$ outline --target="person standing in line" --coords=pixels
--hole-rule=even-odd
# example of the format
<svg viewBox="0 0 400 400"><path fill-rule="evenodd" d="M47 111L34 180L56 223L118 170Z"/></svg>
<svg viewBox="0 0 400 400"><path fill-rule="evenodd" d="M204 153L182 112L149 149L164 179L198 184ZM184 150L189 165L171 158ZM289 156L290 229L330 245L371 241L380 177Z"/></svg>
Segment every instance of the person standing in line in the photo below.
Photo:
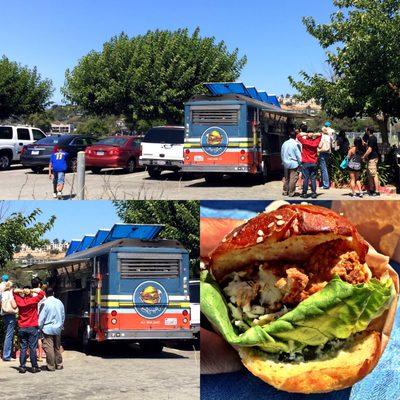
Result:
<svg viewBox="0 0 400 400"><path fill-rule="evenodd" d="M43 358L43 340L41 332L39 332L38 341L38 362L42 362ZM40 288L44 291L43 283L41 279L38 277L34 277L31 281L31 285L32 289ZM44 301L45 301L45 296L38 304L38 310L39 314ZM34 293L33 292L33 297L34 297L38 294Z"/></svg>
<svg viewBox="0 0 400 400"><path fill-rule="evenodd" d="M65 311L63 303L58 299L54 297L54 292L52 288L48 287L46 290L46 299L43 303L43 306L39 315L39 328L42 332L44 337L43 342L43 347L46 355L47 371L53 371L63 369L63 361L61 353L61 331L62 331L65 319Z"/></svg>
<svg viewBox="0 0 400 400"><path fill-rule="evenodd" d="M365 151L365 147L364 147L362 139L359 137L355 139L354 144L350 149L348 153L348 169L350 177L350 184L352 192L351 196L353 197L357 196L361 198L363 197L362 187L360 178L361 174L362 166L362 158ZM358 190L358 193L355 191Z"/></svg>
<svg viewBox="0 0 400 400"><path fill-rule="evenodd" d="M301 164L301 155L300 146L296 139L296 131L289 132L289 139L283 143L281 150L281 157L284 168L284 173L283 196L295 197L296 193L296 185L298 181L299 177L299 168Z"/></svg>
<svg viewBox="0 0 400 400"><path fill-rule="evenodd" d="M378 166L380 155L377 139L374 133L373 128L369 127L366 130L366 135L365 140L367 144L367 150L363 157L363 161L367 162L367 166L369 183L369 195L375 197L380 195L379 189L380 187L379 177L378 170Z"/></svg>
<svg viewBox="0 0 400 400"><path fill-rule="evenodd" d="M340 155L342 160L343 159L347 156L350 146L349 140L348 140L346 136L346 132L343 130L341 130L338 135L336 139L336 149Z"/></svg>
<svg viewBox="0 0 400 400"><path fill-rule="evenodd" d="M67 164L68 153L64 151L63 147L60 145L55 153L52 154L50 158L49 169L49 178L53 183L53 197L55 198L62 199L62 192L64 187L65 179L65 175L68 169L68 162Z"/></svg>
<svg viewBox="0 0 400 400"><path fill-rule="evenodd" d="M327 126L322 129L322 134L320 143L318 147L318 158L319 166L321 171L322 183L322 188L326 190L330 188L329 166L332 147L332 136L330 135Z"/></svg>
<svg viewBox="0 0 400 400"><path fill-rule="evenodd" d="M303 198L307 198L308 186L311 181L311 188L312 192L311 197L316 200L317 194L316 182L318 163L318 147L321 141L321 133L315 133L311 132L311 131L307 133L303 131L297 136L297 140L301 143L302 147L302 164L303 184L303 188L301 196Z"/></svg>
<svg viewBox="0 0 400 400"><path fill-rule="evenodd" d="M2 357L3 361L8 362L12 360L12 354L15 328L16 324L16 314L18 310L15 306L15 302L11 288L12 289L13 284L11 281L7 280L4 290L0 294L0 315L2 316L4 329L5 329L5 336L4 340Z"/></svg>
<svg viewBox="0 0 400 400"><path fill-rule="evenodd" d="M24 287L24 289L16 289L13 291L15 304L12 306L19 308L18 327L19 325L19 336L21 344L19 373L25 373L27 369L26 367L27 355L27 348L29 347L30 360L32 367L31 372L36 373L41 371L38 365L37 356L37 347L39 330L38 327L39 323L38 318L38 303L44 298L45 294L40 288L32 289L29 287ZM33 297L33 293L37 293L37 296Z"/></svg>

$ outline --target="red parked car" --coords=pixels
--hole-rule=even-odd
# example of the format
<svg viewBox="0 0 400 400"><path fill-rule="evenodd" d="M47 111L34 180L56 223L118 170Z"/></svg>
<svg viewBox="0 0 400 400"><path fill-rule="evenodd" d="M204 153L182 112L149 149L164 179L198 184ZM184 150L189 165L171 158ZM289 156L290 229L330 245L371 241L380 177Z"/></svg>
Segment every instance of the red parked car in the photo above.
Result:
<svg viewBox="0 0 400 400"><path fill-rule="evenodd" d="M86 149L86 167L94 173L98 173L105 168L122 168L130 173L134 172L139 164L138 162L141 154L141 137L135 136L113 136L101 140Z"/></svg>

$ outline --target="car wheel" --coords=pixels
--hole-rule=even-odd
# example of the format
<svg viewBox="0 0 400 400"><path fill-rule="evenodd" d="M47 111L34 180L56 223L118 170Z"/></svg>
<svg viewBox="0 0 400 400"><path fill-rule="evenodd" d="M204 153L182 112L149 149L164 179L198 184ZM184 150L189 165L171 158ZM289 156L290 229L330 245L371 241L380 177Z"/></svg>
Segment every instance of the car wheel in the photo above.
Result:
<svg viewBox="0 0 400 400"><path fill-rule="evenodd" d="M34 173L39 174L43 172L44 168L45 167L31 167L31 169Z"/></svg>
<svg viewBox="0 0 400 400"><path fill-rule="evenodd" d="M8 155L3 153L4 154L0 154L0 170L5 170L9 168L11 164L11 160L9 156Z"/></svg>
<svg viewBox="0 0 400 400"><path fill-rule="evenodd" d="M150 177L154 179L158 179L159 178L161 174L161 170L153 168L148 168L148 173Z"/></svg>
<svg viewBox="0 0 400 400"><path fill-rule="evenodd" d="M136 163L135 159L130 159L127 164L127 166L125 170L127 171L125 172L131 173L135 172L136 168Z"/></svg>
<svg viewBox="0 0 400 400"><path fill-rule="evenodd" d="M100 168L92 168L90 169L93 174L98 174L100 173L102 169Z"/></svg>

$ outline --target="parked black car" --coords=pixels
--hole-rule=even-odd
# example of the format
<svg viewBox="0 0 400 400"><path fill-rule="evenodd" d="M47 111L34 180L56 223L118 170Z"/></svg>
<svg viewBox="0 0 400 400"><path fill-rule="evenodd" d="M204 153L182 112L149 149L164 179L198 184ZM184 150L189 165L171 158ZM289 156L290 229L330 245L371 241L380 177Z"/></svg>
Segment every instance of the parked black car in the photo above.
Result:
<svg viewBox="0 0 400 400"><path fill-rule="evenodd" d="M69 169L72 171L76 171L77 153L80 151L85 151L86 147L92 144L94 140L90 137L81 135L71 135L52 135L39 140L29 145L23 147L21 155L21 162L23 166L31 168L33 172L38 173L42 172L49 164L51 154L55 152L58 146L62 146L68 154Z"/></svg>

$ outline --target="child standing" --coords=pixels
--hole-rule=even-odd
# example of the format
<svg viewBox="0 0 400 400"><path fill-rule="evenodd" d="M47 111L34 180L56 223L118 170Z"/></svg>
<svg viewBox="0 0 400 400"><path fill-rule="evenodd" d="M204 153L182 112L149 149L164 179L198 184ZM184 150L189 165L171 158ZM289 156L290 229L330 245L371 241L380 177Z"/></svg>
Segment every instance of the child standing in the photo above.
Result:
<svg viewBox="0 0 400 400"><path fill-rule="evenodd" d="M67 159L68 155L60 145L55 153L51 155L49 167L49 179L53 181L53 197L56 198L61 199L65 181L65 174L68 168Z"/></svg>

